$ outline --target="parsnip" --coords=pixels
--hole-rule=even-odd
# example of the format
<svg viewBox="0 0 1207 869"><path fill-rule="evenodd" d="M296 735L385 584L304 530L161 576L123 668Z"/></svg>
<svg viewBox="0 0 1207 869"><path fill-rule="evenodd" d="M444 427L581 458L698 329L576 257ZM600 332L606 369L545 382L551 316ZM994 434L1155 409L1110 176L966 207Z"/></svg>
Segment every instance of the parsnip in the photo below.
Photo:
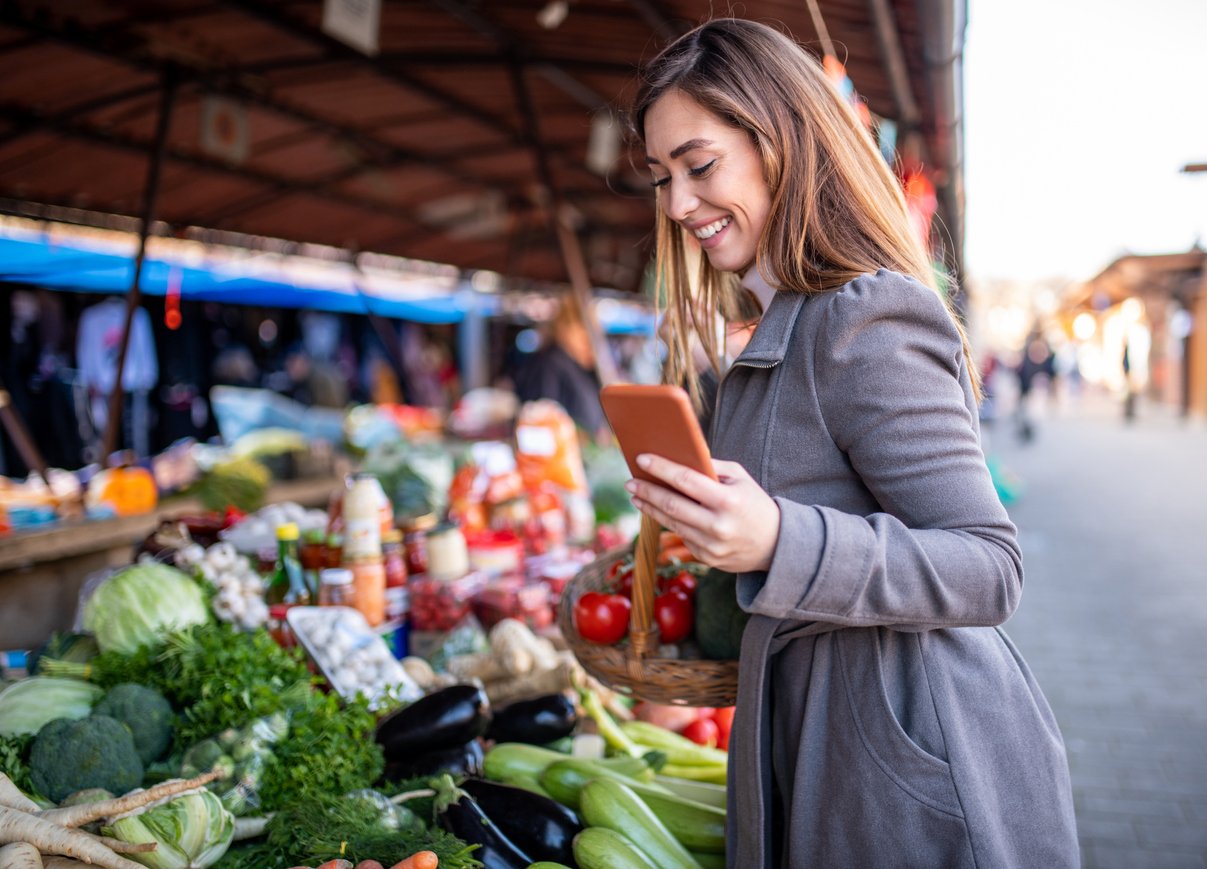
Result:
<svg viewBox="0 0 1207 869"><path fill-rule="evenodd" d="M0 848L0 869L45 869L40 853L36 847L24 842L14 842Z"/></svg>
<svg viewBox="0 0 1207 869"><path fill-rule="evenodd" d="M26 795L4 774L0 772L0 805L28 812L35 812L40 811L41 807Z"/></svg>
<svg viewBox="0 0 1207 869"><path fill-rule="evenodd" d="M158 800L200 787L220 777L216 770L189 780L177 779L164 782L146 790L136 790L115 799L41 811L37 813L37 817L68 828L81 826L105 818L127 813Z"/></svg>
<svg viewBox="0 0 1207 869"><path fill-rule="evenodd" d="M76 858L104 869L142 869L141 865L119 855L80 831L66 828L36 815L5 807L0 807L0 846L15 843L26 843L36 848L39 852Z"/></svg>

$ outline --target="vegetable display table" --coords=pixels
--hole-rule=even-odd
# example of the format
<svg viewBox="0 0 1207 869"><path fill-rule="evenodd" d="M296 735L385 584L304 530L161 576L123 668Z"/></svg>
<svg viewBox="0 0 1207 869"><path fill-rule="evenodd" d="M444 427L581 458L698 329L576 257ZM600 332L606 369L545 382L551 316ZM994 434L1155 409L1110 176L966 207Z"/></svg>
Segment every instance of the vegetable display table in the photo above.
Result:
<svg viewBox="0 0 1207 869"><path fill-rule="evenodd" d="M0 649L28 649L40 645L53 631L70 629L80 589L90 572L131 563L135 547L166 518L202 511L195 498L168 498L154 511L140 515L101 520L62 521L45 530L18 532L0 539ZM267 492L266 503L292 501L307 507L326 507L331 493L342 484L342 479L330 476L276 483Z"/></svg>

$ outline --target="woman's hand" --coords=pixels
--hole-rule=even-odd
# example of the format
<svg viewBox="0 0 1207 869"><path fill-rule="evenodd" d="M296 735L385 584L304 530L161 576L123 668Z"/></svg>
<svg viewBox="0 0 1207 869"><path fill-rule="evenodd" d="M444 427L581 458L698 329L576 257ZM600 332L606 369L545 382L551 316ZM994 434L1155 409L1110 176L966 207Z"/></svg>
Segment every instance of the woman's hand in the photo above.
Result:
<svg viewBox="0 0 1207 869"><path fill-rule="evenodd" d="M780 508L737 462L714 460L713 465L720 480L715 481L687 467L648 453L637 457L638 466L667 485L663 486L634 479L625 484L635 506L670 530L680 535L690 552L702 562L723 570L736 573L769 569L778 539Z"/></svg>

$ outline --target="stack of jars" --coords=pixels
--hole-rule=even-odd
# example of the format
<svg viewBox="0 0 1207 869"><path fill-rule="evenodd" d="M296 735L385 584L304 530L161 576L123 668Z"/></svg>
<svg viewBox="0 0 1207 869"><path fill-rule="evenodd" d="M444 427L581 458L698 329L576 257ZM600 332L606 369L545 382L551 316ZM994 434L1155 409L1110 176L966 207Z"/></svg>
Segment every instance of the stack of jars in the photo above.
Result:
<svg viewBox="0 0 1207 869"><path fill-rule="evenodd" d="M347 478L344 489L333 502L328 536L323 551L324 570L321 575L320 602L354 607L362 613L370 626L378 627L387 621L387 572L394 587L405 587L406 574L397 532L394 528L392 505L377 479L369 474L354 474Z"/></svg>

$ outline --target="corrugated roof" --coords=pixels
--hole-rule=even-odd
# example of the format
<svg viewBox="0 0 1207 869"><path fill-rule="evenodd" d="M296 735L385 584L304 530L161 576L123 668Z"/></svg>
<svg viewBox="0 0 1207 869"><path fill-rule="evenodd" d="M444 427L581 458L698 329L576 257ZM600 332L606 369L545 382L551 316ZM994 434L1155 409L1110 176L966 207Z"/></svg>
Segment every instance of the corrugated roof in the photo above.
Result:
<svg viewBox="0 0 1207 869"><path fill-rule="evenodd" d="M179 79L157 207L158 217L176 229L193 226L369 250L540 280L564 280L567 273L540 194L533 144L515 85L516 69L530 91L539 137L561 196L572 211L593 284L635 288L647 260L653 198L646 179L623 154L605 178L585 167L593 113L624 108L640 63L701 18L711 4L677 0L569 0L566 19L553 30L537 23L546 0L384 2L379 55L370 58L322 33L320 0L3 0L0 7L0 184L3 210L32 213L22 202L139 216L163 79L170 69ZM877 116L900 118L900 88L920 107L919 128L941 164L957 109L935 92L917 0L818 0L829 34L843 52L850 76ZM806 3L748 0L736 10L747 17L780 24L803 43L818 44ZM887 11L904 63L905 78L894 83L872 19L877 6ZM205 130L231 132L225 156L204 145ZM945 222L958 230L958 197L949 199ZM224 114L229 126L216 129L206 113Z"/></svg>

